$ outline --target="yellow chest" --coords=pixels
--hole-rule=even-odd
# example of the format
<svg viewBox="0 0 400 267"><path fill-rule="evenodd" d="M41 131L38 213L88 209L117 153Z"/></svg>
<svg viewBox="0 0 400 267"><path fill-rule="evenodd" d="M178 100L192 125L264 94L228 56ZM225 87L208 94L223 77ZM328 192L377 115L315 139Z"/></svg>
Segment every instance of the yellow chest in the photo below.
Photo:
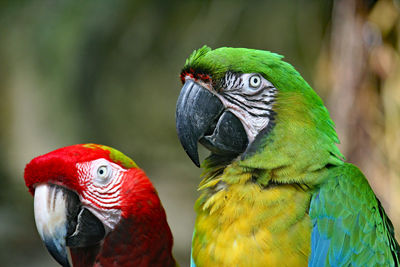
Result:
<svg viewBox="0 0 400 267"><path fill-rule="evenodd" d="M197 267L206 266L307 266L310 253L311 231L311 222L307 213L308 211L311 194L293 185L281 185L264 189L253 183L226 186L215 193L203 192L195 208L198 215L193 240L192 255Z"/></svg>

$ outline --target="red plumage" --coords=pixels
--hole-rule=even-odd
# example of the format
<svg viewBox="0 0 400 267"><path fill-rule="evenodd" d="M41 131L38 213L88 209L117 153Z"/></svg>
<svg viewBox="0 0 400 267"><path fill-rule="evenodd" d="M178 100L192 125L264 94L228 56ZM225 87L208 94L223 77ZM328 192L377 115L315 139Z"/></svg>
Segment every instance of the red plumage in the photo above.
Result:
<svg viewBox="0 0 400 267"><path fill-rule="evenodd" d="M80 194L82 190L78 182L77 175L76 163L91 161L100 158L104 158L110 161L112 161L110 157L110 151L103 149L95 149L79 144L61 148L35 158L31 162L26 165L24 175L26 185L31 193L33 194L34 190L34 185L43 182L50 182L62 185Z"/></svg>
<svg viewBox="0 0 400 267"><path fill-rule="evenodd" d="M89 162L101 158L117 164L126 171L123 176L121 188L119 192L121 213L121 217L114 229L107 234L102 242L95 246L71 249L71 254L74 266L177 266L172 254L173 237L166 219L166 215L156 191L151 182L140 168L127 169L122 165L110 159L110 151L99 147L90 147L82 145L76 145L58 149L34 159L26 166L24 176L26 185L33 195L37 183L53 183L67 188L74 191L81 197L84 190L90 190L87 188L83 188L79 182L79 175L76 163Z"/></svg>
<svg viewBox="0 0 400 267"><path fill-rule="evenodd" d="M128 173L123 185L121 209L123 218L114 230L105 239L96 262L97 266L176 266L175 261L171 253L173 242L172 234L166 220L166 215L156 191L150 181L142 170L138 169L132 169ZM118 265L115 265L114 254L119 254Z"/></svg>

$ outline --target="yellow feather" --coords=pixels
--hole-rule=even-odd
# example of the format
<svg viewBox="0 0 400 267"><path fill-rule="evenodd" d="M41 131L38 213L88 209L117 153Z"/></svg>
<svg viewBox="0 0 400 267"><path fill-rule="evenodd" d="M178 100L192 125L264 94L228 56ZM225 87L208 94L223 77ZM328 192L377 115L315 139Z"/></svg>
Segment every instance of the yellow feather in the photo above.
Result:
<svg viewBox="0 0 400 267"><path fill-rule="evenodd" d="M196 232L193 239L193 256L198 267L207 266L306 266L310 252L311 221L307 213L311 193L298 186L292 185L282 185L264 188L250 181L251 175L244 173L229 173L229 182L223 179L218 179L218 182L208 183L202 185L203 190L200 199L204 196L205 202L197 208L198 216L196 220ZM222 181L227 185L213 192L217 184Z"/></svg>

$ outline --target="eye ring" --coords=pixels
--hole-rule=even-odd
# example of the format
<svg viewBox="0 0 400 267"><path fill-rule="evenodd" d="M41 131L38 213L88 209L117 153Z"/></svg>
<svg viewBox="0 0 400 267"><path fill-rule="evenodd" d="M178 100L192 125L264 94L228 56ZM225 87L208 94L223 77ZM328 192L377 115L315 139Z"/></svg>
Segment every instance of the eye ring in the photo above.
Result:
<svg viewBox="0 0 400 267"><path fill-rule="evenodd" d="M261 84L261 77L257 74L253 75L249 78L249 86L255 89L259 88Z"/></svg>
<svg viewBox="0 0 400 267"><path fill-rule="evenodd" d="M97 168L96 175L96 182L100 183L101 184L105 184L108 182L112 175L112 170L111 166L107 165L101 165Z"/></svg>

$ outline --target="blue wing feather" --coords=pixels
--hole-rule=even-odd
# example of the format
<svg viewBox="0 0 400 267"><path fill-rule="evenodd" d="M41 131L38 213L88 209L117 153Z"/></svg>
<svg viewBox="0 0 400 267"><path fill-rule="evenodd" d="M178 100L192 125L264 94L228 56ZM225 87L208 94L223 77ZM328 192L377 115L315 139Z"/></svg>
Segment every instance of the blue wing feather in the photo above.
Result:
<svg viewBox="0 0 400 267"><path fill-rule="evenodd" d="M191 250L190 257L191 255L190 263L190 267L196 267L196 265L193 259L192 250L191 248ZM192 241L193 239L193 238L196 232L196 229L194 229L192 237Z"/></svg>
<svg viewBox="0 0 400 267"><path fill-rule="evenodd" d="M323 266L326 264L326 260L328 252L330 245L330 240L327 238L321 235L318 229L317 221L315 220L314 220L311 239L311 255L310 257L308 266Z"/></svg>
<svg viewBox="0 0 400 267"><path fill-rule="evenodd" d="M196 263L195 265L192 255L191 256L190 267L196 267Z"/></svg>
<svg viewBox="0 0 400 267"><path fill-rule="evenodd" d="M311 254L309 258L308 266L399 266L399 260L400 248L394 237L393 227L391 223L362 173L355 166L346 163L343 167L336 168L329 179L315 192L311 200L309 212L312 221L311 244Z"/></svg>

